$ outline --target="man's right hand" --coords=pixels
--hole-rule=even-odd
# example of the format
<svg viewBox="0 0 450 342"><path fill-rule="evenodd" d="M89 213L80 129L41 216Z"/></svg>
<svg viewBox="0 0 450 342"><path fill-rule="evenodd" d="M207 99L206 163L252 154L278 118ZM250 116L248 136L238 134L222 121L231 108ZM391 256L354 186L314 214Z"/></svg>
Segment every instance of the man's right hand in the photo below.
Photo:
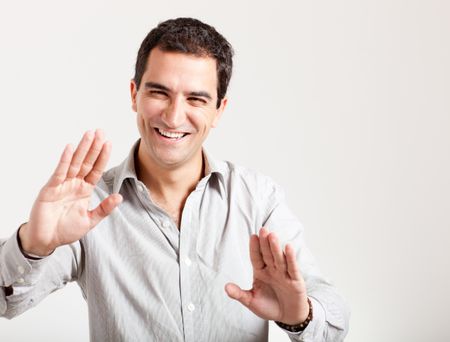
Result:
<svg viewBox="0 0 450 342"><path fill-rule="evenodd" d="M101 178L110 155L111 143L105 142L102 131L98 130L94 132L90 131L86 132L74 153L72 145L67 145L53 174L47 183L41 190L33 206L28 223L21 227L19 235L24 252L40 256L47 256L57 247L77 241L85 235L105 217L110 214L113 210L122 200L121 194L113 194L107 197L93 210L88 209L91 195L97 183Z"/></svg>

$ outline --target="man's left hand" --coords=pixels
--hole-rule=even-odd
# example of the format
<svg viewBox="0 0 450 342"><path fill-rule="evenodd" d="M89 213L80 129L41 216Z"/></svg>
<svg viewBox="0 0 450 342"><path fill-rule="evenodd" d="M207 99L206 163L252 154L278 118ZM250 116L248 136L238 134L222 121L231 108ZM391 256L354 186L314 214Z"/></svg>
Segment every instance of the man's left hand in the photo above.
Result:
<svg viewBox="0 0 450 342"><path fill-rule="evenodd" d="M226 283L225 290L230 298L237 300L258 316L266 320L272 320L281 322L290 325L295 325L304 322L308 316L309 308L304 280L298 268L294 250L292 246L287 243L284 254L277 237L274 232L269 233L267 229L261 228L259 235L252 235L250 241L250 255L253 271L253 287L249 290L243 290L234 283Z"/></svg>

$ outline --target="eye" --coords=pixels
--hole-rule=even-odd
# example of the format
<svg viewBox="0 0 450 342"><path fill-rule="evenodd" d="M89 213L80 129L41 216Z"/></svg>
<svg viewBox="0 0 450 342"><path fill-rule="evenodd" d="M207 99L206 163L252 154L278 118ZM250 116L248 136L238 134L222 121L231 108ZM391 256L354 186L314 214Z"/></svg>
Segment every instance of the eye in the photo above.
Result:
<svg viewBox="0 0 450 342"><path fill-rule="evenodd" d="M159 98L167 98L168 94L163 91L157 90L150 90L150 94L152 97Z"/></svg>
<svg viewBox="0 0 450 342"><path fill-rule="evenodd" d="M202 98L196 97L189 97L188 100L189 101L197 105L200 105L207 104L207 101Z"/></svg>

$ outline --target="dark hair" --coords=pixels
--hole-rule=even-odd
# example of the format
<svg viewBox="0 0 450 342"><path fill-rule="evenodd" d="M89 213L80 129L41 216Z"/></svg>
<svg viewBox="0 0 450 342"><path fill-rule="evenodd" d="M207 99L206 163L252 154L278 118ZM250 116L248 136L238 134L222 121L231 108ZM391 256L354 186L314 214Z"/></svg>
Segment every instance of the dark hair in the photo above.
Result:
<svg viewBox="0 0 450 342"><path fill-rule="evenodd" d="M233 49L230 43L219 33L213 27L193 18L177 18L162 22L155 28L150 31L143 41L138 52L136 63L134 80L138 90L146 68L148 56L153 48L157 47L164 51L180 52L203 57L205 56L215 58L217 66L217 77L218 81L217 88L217 108L219 108L221 101L225 96L232 73L232 63Z"/></svg>

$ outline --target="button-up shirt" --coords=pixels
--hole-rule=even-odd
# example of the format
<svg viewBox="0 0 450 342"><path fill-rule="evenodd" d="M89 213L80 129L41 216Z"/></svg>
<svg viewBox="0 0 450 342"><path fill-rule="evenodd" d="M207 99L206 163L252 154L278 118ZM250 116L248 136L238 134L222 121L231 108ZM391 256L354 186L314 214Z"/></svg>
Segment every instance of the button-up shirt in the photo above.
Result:
<svg viewBox="0 0 450 342"><path fill-rule="evenodd" d="M91 199L93 208L111 193L121 193L124 202L78 242L57 248L52 255L40 260L25 258L18 245L17 233L9 239L0 241L0 316L11 318L34 306L46 296L72 280L78 283L88 304L90 335L91 341L184 341L188 342L211 341L268 341L268 322L258 317L237 301L230 299L224 290L225 283L233 282L246 289L251 288L253 277L249 251L249 238L263 226L277 233L282 244L291 243L296 250L298 263L306 283L308 296L312 300L314 317L302 333L288 333L292 341L340 341L346 335L349 317L347 306L331 284L323 277L305 243L303 226L286 206L281 189L268 177L228 162L212 160L204 151L205 175L189 195L183 208L179 230L169 215L152 201L151 192L136 176L135 155L139 140L133 147L127 159L120 165L107 171L97 185Z"/></svg>

